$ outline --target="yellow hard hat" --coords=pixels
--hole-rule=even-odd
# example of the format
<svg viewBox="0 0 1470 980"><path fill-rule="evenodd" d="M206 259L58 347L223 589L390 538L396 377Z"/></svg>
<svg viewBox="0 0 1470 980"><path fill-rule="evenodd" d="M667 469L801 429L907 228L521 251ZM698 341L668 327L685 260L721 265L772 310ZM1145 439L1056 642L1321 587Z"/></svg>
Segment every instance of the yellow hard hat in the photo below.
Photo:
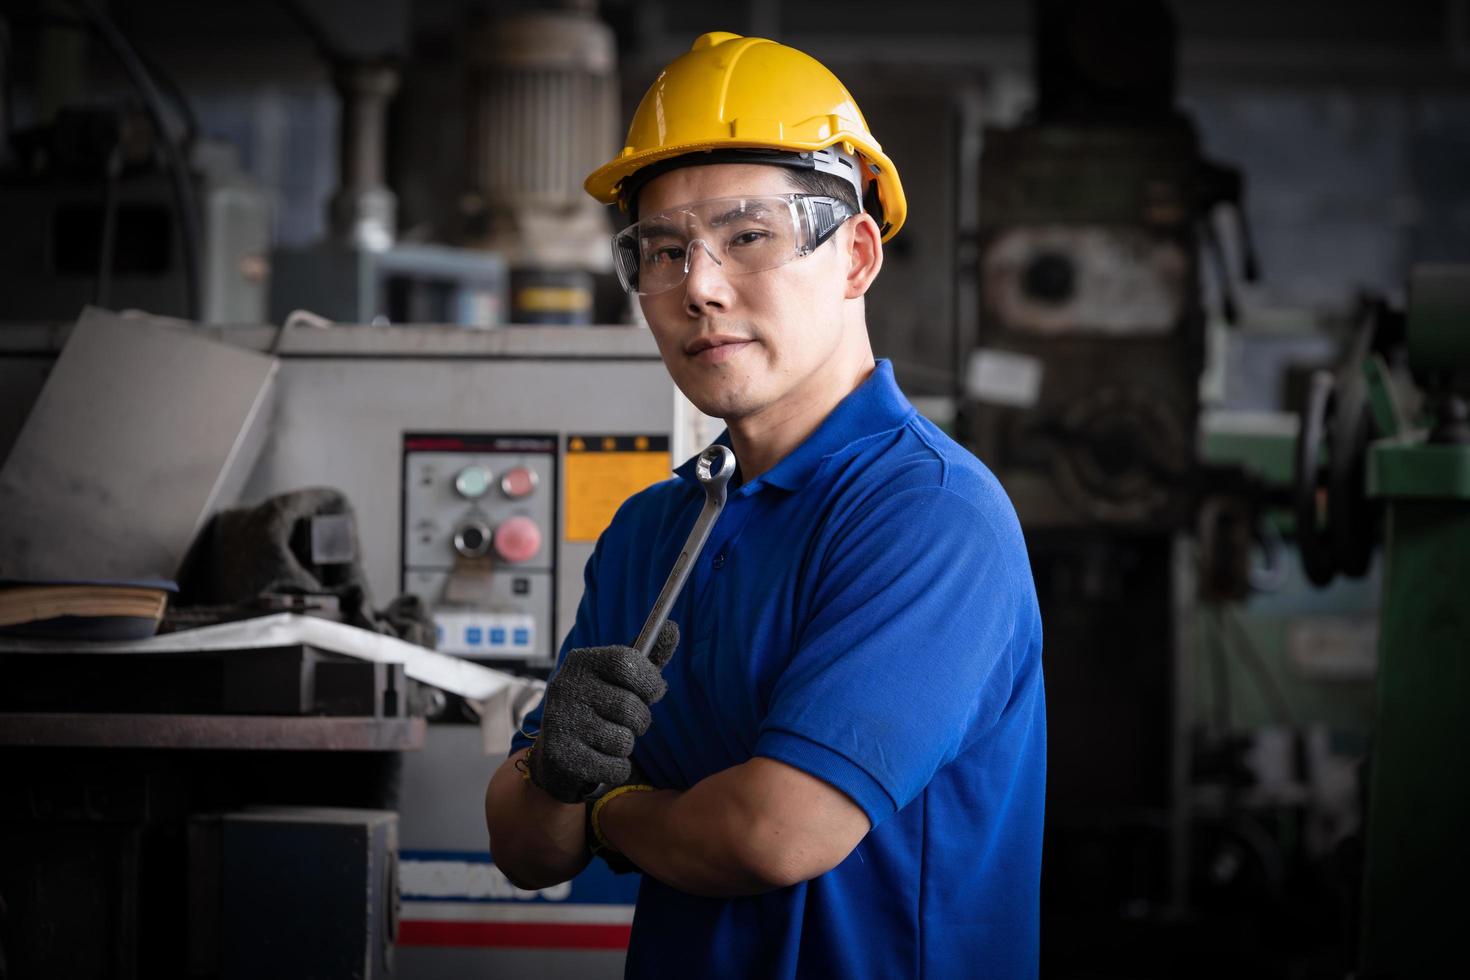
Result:
<svg viewBox="0 0 1470 980"><path fill-rule="evenodd" d="M889 240L903 224L908 207L896 168L873 136L852 96L831 71L803 52L770 40L714 31L700 36L688 51L665 68L642 99L634 115L622 153L587 177L583 187L598 201L626 205L625 180L652 164L703 151L747 149L810 153L836 147L857 155L868 171L863 182L875 185L883 241Z"/></svg>

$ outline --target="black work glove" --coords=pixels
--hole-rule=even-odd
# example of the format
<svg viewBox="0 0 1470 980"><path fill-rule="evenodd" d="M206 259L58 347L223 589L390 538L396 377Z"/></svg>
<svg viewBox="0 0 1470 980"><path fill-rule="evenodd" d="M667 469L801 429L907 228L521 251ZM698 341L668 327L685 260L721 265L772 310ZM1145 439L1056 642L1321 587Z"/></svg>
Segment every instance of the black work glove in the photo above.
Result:
<svg viewBox="0 0 1470 980"><path fill-rule="evenodd" d="M528 766L531 781L556 800L569 804L582 802L601 784L624 784L631 772L630 757L636 738L646 732L651 722L650 706L662 698L668 688L660 673L678 645L679 631L675 622L667 621L647 659L629 645L572 649L546 689L540 732L531 749Z"/></svg>

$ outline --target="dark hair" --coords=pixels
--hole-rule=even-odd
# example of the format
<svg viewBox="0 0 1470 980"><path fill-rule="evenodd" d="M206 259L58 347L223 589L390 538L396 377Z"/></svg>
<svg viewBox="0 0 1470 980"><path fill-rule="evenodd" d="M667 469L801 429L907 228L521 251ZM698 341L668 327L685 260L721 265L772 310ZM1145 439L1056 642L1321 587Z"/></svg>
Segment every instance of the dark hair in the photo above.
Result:
<svg viewBox="0 0 1470 980"><path fill-rule="evenodd" d="M733 150L718 155L706 152L678 157L655 163L626 179L620 192L626 202L626 209L630 223L638 220L638 196L643 186L654 177L682 166L703 165L724 162L737 162L781 166L787 173L792 185L798 192L839 199L855 213L861 212L858 196L852 184L841 177L815 170L770 163L749 151Z"/></svg>
<svg viewBox="0 0 1470 980"><path fill-rule="evenodd" d="M831 197L841 201L855 214L861 211L855 189L849 181L835 175L813 170L787 169L788 178L798 191L812 195Z"/></svg>

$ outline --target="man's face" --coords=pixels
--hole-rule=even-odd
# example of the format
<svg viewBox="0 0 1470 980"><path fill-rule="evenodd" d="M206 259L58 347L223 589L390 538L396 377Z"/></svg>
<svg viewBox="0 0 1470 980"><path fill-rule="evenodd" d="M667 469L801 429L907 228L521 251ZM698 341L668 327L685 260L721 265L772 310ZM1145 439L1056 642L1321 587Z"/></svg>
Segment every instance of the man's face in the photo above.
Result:
<svg viewBox="0 0 1470 980"><path fill-rule="evenodd" d="M826 243L811 254L767 271L739 274L718 265L704 249L695 247L686 282L664 292L641 298L641 306L672 378L687 398L704 413L729 420L746 418L799 399L814 386L820 386L822 366L831 362L845 338L843 327L850 220ZM752 164L720 164L677 169L653 179L638 195L639 218L668 209L715 198L783 195L795 192L784 168Z"/></svg>

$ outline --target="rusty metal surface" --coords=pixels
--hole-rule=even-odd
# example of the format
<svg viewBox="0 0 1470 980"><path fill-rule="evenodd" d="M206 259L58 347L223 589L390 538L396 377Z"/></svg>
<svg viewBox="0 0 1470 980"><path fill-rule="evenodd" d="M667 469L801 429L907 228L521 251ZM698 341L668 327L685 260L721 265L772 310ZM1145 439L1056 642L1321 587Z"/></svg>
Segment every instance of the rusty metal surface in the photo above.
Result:
<svg viewBox="0 0 1470 980"><path fill-rule="evenodd" d="M0 747L68 747L142 749L314 751L410 751L422 749L425 739L424 719L381 719L350 717L229 716L215 715L34 713L0 713Z"/></svg>

